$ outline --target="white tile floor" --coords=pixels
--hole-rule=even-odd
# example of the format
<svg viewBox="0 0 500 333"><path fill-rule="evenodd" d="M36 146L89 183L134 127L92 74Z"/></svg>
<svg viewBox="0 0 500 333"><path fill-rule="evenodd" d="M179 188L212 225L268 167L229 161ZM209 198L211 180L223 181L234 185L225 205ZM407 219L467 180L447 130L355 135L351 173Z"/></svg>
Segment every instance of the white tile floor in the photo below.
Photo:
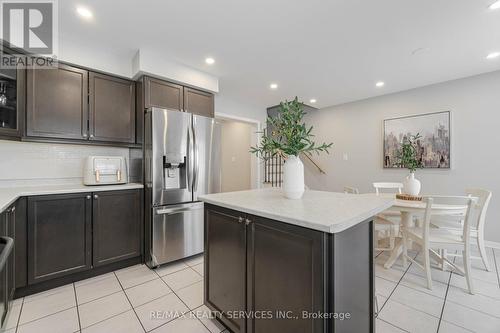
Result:
<svg viewBox="0 0 500 333"><path fill-rule="evenodd" d="M380 253L376 258L376 292L379 304L379 314L377 320L377 333L402 332L418 332L427 333L431 332L448 333L475 332L481 333L500 332L500 250L488 249L489 260L493 267L493 272L486 272L480 260L473 260L473 282L475 290L475 295L470 295L466 286L465 278L457 274L435 268L432 273L433 281L433 291L427 289L423 271L413 264L403 267L401 259L389 270L384 269L383 265L387 258L388 253ZM456 258L456 263L461 265L461 258Z"/></svg>
<svg viewBox="0 0 500 333"><path fill-rule="evenodd" d="M214 320L204 318L200 314L208 310L203 304L203 257L199 256L152 271L142 264L16 300L7 320L5 328L7 333L51 332L71 333L75 332L90 333L155 332L190 333L220 333L225 329ZM380 310L377 320L377 333L426 332L454 333L467 332L500 332L500 276L497 268L500 264L500 251L490 249L489 253L495 272L486 272L479 261L475 261L473 271L476 295L467 294L464 278L456 274L435 269L433 273L434 287L432 292L425 288L424 273L412 265L403 268L400 260L389 270L382 268L388 254L382 253L376 257L376 289ZM168 318L159 314L159 318L150 318L151 311L168 310L187 315L174 318Z"/></svg>
<svg viewBox="0 0 500 333"><path fill-rule="evenodd" d="M151 270L141 264L57 288L21 299L15 300L6 322L5 333L29 333L33 332L68 333L80 332L85 333L163 332L182 333L220 333L225 329L218 323L199 314L195 316L195 312L209 312L203 304L203 256L199 256L163 267L157 270ZM165 316L151 318L151 311L164 311L162 310L177 311L178 315L172 318Z"/></svg>

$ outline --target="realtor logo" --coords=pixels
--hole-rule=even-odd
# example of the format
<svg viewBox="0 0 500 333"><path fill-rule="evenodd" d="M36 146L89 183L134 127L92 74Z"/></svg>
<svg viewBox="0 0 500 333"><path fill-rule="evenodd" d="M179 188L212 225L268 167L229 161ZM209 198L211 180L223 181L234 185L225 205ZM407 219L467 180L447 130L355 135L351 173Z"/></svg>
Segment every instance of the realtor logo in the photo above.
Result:
<svg viewBox="0 0 500 333"><path fill-rule="evenodd" d="M39 1L36 0L26 1L0 0L2 22L1 27L2 31L1 33L3 40L9 43L12 49L18 52L22 50L32 54L50 56L56 54L55 49L57 44L56 37L57 28L56 25L57 21L56 2L51 0Z"/></svg>

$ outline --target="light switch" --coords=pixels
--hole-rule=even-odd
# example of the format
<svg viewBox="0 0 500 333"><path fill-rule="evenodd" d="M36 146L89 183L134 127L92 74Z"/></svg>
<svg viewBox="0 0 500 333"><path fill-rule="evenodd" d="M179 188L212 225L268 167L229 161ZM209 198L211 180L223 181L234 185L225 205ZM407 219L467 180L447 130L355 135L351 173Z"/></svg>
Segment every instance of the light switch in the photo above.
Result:
<svg viewBox="0 0 500 333"><path fill-rule="evenodd" d="M236 161L236 157L232 156L231 158L231 162L235 162Z"/></svg>
<svg viewBox="0 0 500 333"><path fill-rule="evenodd" d="M346 161L349 159L348 156L348 154L344 152L343 155L343 160Z"/></svg>

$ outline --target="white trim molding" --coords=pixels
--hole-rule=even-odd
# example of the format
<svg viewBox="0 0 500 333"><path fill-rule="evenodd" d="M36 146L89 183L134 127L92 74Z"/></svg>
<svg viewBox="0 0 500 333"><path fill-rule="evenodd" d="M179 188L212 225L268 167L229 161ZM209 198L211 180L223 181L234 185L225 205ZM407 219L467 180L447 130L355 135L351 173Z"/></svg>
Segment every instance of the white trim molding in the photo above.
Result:
<svg viewBox="0 0 500 333"><path fill-rule="evenodd" d="M491 248L500 249L500 242L490 241L485 241L485 243L486 247Z"/></svg>

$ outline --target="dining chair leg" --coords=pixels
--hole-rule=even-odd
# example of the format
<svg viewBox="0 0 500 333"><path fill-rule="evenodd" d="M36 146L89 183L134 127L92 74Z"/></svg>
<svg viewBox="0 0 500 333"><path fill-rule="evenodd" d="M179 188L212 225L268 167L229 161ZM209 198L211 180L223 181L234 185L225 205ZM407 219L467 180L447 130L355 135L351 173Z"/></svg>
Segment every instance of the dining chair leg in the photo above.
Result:
<svg viewBox="0 0 500 333"><path fill-rule="evenodd" d="M406 267L407 265L407 249L408 251L407 244L407 240L406 236L403 231L403 236L401 241L402 243L402 253L403 267Z"/></svg>
<svg viewBox="0 0 500 333"><path fill-rule="evenodd" d="M484 239L483 239L480 237L478 237L477 240L479 250L482 261L485 267L486 271L490 272L491 271L491 267L487 256L486 248L484 243Z"/></svg>
<svg viewBox="0 0 500 333"><path fill-rule="evenodd" d="M439 255L440 253L441 259L441 267L442 271L445 271L448 265L447 264L445 260L446 258L447 260L447 250L445 249L441 249Z"/></svg>
<svg viewBox="0 0 500 333"><path fill-rule="evenodd" d="M467 246L466 247L462 253L463 257L463 261L464 267L465 276L469 291L470 294L474 294L472 278L471 269L471 265L470 248L469 250Z"/></svg>
<svg viewBox="0 0 500 333"><path fill-rule="evenodd" d="M430 258L429 249L424 247L424 251L423 255L424 259L424 266L426 273L427 282L427 286L429 290L432 290L432 278L431 273Z"/></svg>
<svg viewBox="0 0 500 333"><path fill-rule="evenodd" d="M391 226L389 231L390 235L389 240L389 249L392 251L394 249L395 243L395 230L394 226Z"/></svg>

